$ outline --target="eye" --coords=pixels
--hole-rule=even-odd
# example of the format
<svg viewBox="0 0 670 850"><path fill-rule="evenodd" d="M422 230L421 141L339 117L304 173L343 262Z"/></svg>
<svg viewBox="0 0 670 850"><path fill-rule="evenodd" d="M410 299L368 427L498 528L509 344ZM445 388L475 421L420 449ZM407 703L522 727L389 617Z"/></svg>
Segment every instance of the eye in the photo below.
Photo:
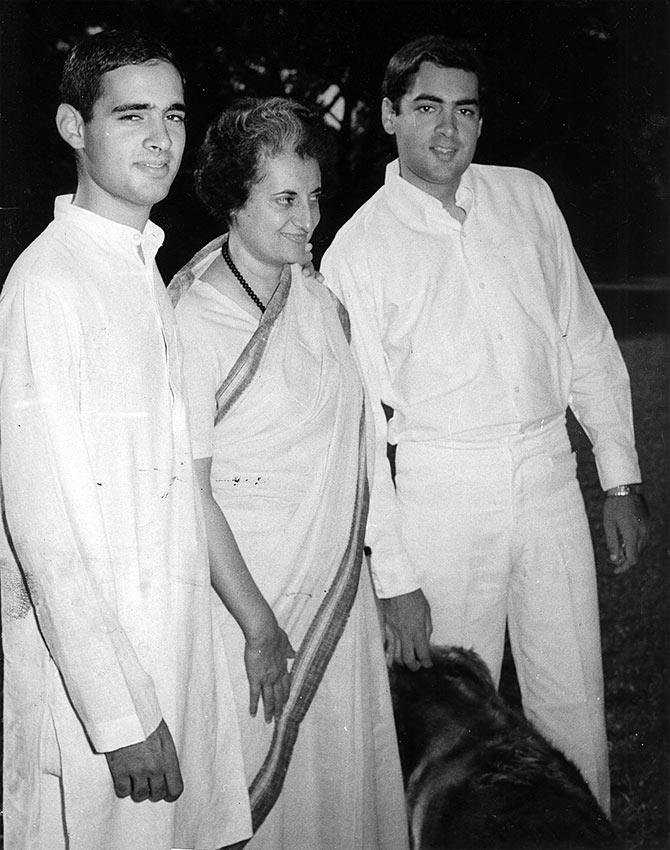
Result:
<svg viewBox="0 0 670 850"><path fill-rule="evenodd" d="M294 200L293 196L286 195L284 196L279 196L275 198L276 203L282 206L288 207L292 205Z"/></svg>
<svg viewBox="0 0 670 850"><path fill-rule="evenodd" d="M182 113L169 113L166 117L166 119L174 123L185 124L186 122L186 115Z"/></svg>
<svg viewBox="0 0 670 850"><path fill-rule="evenodd" d="M119 116L119 120L124 121L131 121L142 120L143 116L139 114L130 113L126 113Z"/></svg>
<svg viewBox="0 0 670 850"><path fill-rule="evenodd" d="M460 109L459 108L459 113L463 115L468 117L472 117L476 114L474 109L468 107L464 107Z"/></svg>
<svg viewBox="0 0 670 850"><path fill-rule="evenodd" d="M428 114L435 111L436 107L430 104L423 104L418 106L416 111L417 111L423 114Z"/></svg>

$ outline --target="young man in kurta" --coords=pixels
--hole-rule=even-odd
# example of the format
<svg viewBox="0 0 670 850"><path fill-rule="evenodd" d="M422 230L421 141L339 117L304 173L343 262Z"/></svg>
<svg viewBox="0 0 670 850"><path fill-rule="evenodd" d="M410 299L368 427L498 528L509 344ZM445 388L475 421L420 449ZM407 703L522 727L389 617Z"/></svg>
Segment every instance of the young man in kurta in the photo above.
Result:
<svg viewBox="0 0 670 850"><path fill-rule="evenodd" d="M471 164L482 127L479 60L468 44L430 35L402 47L386 67L381 117L385 131L395 137L399 157L387 167L385 185L341 228L322 263L325 280L345 304L376 417L377 459L367 536L374 578L386 617L387 656L413 668L430 663L428 641L474 647L499 680L507 622L525 711L545 734L578 765L605 810L610 804L596 579L591 539L566 429L565 411L569 404L590 437L605 497L604 524L611 560L619 570L635 564L646 537L646 516L636 488L641 479L635 450L628 375L610 327L572 245L566 224L545 181L526 170ZM385 455L387 440L397 445L395 489ZM387 426L381 402L394 410Z"/></svg>
<svg viewBox="0 0 670 850"><path fill-rule="evenodd" d="M164 233L148 219L153 204L166 196L180 163L185 141L183 81L170 51L152 38L107 31L75 46L65 65L56 124L62 137L75 151L78 171L77 193L56 199L55 219L15 263L0 297L0 410L4 537L2 549L2 604L4 664L4 823L6 847L16 850L162 850L222 847L250 836L250 814L225 657L218 632L212 628L208 557L198 492L194 483L174 316L154 260Z"/></svg>

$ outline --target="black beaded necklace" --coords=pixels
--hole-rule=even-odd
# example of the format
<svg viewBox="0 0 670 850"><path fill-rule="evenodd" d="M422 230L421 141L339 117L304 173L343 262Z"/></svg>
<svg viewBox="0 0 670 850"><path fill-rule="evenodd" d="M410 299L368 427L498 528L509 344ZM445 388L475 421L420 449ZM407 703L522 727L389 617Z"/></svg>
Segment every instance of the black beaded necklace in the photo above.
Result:
<svg viewBox="0 0 670 850"><path fill-rule="evenodd" d="M249 296L259 308L262 314L265 312L266 307L247 282L230 257L227 239L222 245L221 250L222 256L228 267L232 273Z"/></svg>

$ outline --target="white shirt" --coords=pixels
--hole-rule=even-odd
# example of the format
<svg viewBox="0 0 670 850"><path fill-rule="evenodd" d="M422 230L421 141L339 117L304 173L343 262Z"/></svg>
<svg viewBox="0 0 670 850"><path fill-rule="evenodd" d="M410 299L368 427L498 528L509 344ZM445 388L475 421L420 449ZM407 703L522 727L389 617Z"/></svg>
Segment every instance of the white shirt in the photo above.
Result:
<svg viewBox="0 0 670 850"><path fill-rule="evenodd" d="M236 727L228 718L233 712L224 654L211 622L211 590L203 521L192 467L186 411L181 389L181 354L173 311L154 261L164 233L149 221L142 233L73 205L68 195L56 200L55 219L16 261L0 297L0 423L2 430L1 472L6 523L32 598L28 603L13 557L3 544L3 635L8 651L5 742L13 756L11 813L29 810L28 795L37 793L36 760L27 741L40 737L45 711L53 714L63 765L88 749L83 732L98 753L144 740L164 717L175 739L187 791L177 803L163 809L166 821L174 818L176 846L219 846L224 838L247 834L248 809ZM151 813L137 805L138 824ZM198 710L189 704L189 693L197 694ZM103 756L95 764L108 773Z"/></svg>
<svg viewBox="0 0 670 850"><path fill-rule="evenodd" d="M563 218L546 183L527 170L471 164L461 179L455 202L467 212L462 225L437 200L400 177L397 160L387 167L385 185L342 227L324 257L321 270L350 313L352 334L376 415L377 458L367 542L373 549L372 565L378 591L382 597L407 592L417 586L394 527L393 490L384 456L387 433L389 441L455 441L475 443L516 433L564 415L567 405L572 408L591 440L603 489L640 480L635 450L628 375L609 324L574 249ZM395 410L387 430L379 400Z"/></svg>

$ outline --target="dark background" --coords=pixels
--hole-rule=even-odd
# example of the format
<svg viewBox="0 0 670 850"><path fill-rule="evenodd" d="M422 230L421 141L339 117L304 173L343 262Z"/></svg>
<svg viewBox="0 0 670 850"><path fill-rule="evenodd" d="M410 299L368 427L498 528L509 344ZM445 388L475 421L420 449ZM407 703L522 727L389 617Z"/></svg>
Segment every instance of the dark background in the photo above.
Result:
<svg viewBox="0 0 670 850"><path fill-rule="evenodd" d="M328 182L322 224L315 237L318 257L337 228L382 183L384 163L392 157L391 141L379 130L379 87L386 61L399 46L416 36L436 32L469 36L482 44L489 69L490 91L477 161L529 167L548 180L567 219L582 261L596 283L644 285L668 274L668 6L666 2L602 2L591 0L452 0L389 2L228 2L224 0L117 0L41 2L5 0L2 10L2 144L0 169L3 235L0 274L2 280L15 256L51 219L54 194L74 190L74 170L69 150L53 126L59 75L67 48L90 27L136 24L160 35L176 50L188 78L189 141L183 167L169 198L155 209L154 218L169 234L158 259L165 277L171 275L216 229L191 193L193 156L211 117L240 95L288 94L327 111L316 99L335 84L344 97L345 118L334 134L336 166ZM658 319L659 299L650 312Z"/></svg>
<svg viewBox="0 0 670 850"><path fill-rule="evenodd" d="M51 221L54 195L74 191L75 173L70 151L57 135L54 120L60 71L68 47L91 27L139 25L164 38L177 51L188 79L189 140L183 166L168 199L156 207L153 217L168 233L158 260L167 279L218 230L191 192L194 153L211 118L238 95L290 95L328 113L334 99L342 95L340 122L330 119L335 155L314 245L318 259L337 228L382 182L385 163L394 156L389 138L379 129L379 87L387 59L411 38L433 32L466 35L482 43L489 70L490 92L477 161L529 167L548 180L566 217L577 248L612 323L630 372L639 452L645 485L655 520L649 548L641 568L614 578L608 566L601 525L602 496L588 442L573 419L569 423L596 551L601 609L607 716L612 772L613 818L629 850L668 848L668 680L670 648L668 505L668 375L670 371L668 251L669 134L669 6L661 0L450 0L390 2L244 2L223 0L69 0L5 0L0 7L0 282L18 254ZM502 683L507 695L515 699L513 667L508 655Z"/></svg>

